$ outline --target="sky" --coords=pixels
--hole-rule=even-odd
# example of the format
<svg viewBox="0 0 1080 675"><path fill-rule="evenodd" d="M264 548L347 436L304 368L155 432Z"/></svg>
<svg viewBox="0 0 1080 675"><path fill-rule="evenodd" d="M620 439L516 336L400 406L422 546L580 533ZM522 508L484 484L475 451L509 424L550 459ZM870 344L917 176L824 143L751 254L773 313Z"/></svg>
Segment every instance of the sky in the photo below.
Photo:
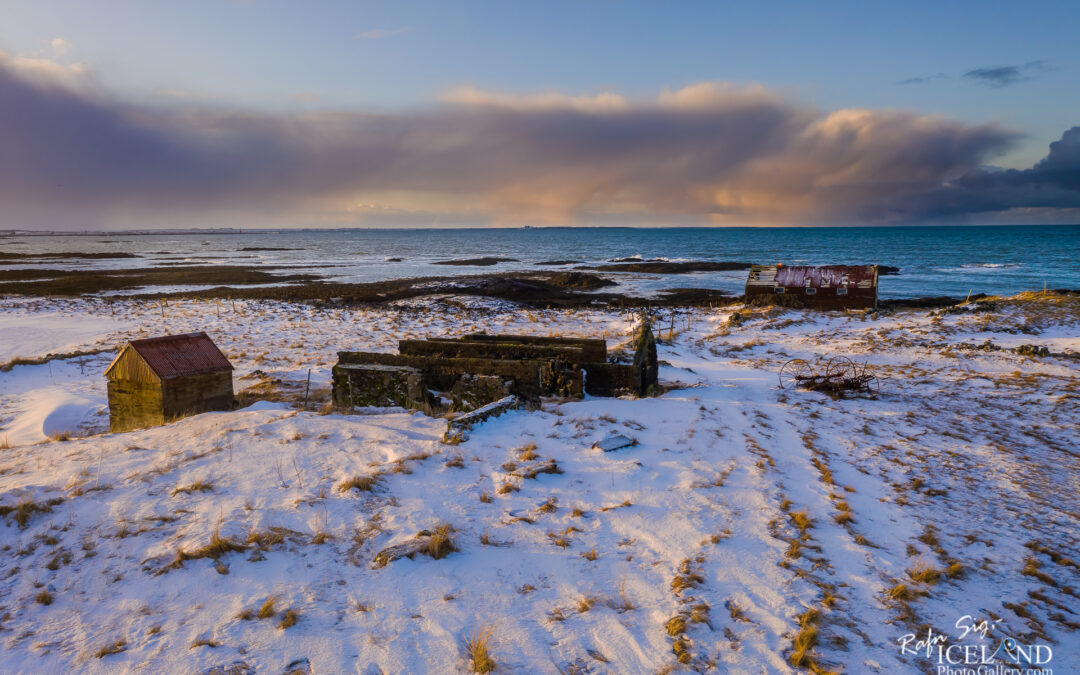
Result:
<svg viewBox="0 0 1080 675"><path fill-rule="evenodd" d="M77 229L123 227L532 225L796 225L1080 222L1080 5L1075 2L815 3L636 2L609 0L566 2L393 2L257 0L0 1L0 229Z"/></svg>

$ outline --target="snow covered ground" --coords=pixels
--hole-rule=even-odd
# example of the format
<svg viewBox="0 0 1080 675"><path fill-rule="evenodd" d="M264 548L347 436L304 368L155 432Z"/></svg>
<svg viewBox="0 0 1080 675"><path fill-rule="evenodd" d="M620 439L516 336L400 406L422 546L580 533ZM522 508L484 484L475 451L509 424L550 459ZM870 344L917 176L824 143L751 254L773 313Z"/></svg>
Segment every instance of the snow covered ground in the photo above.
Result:
<svg viewBox="0 0 1080 675"><path fill-rule="evenodd" d="M153 429L108 435L102 373L112 353L14 367L0 374L0 447L0 567L0 672L200 672L237 663L235 672L458 672L473 666L466 643L486 630L497 672L634 673L716 669L721 672L936 672L938 647L917 652L911 635L995 650L1004 636L1052 650L1051 668L1067 673L1080 663L1080 405L1080 299L1028 296L998 301L992 310L942 314L916 310L875 315L770 309L694 310L660 318L662 397L548 402L541 411L514 411L477 428L461 446L440 443L446 421L398 411L348 416L264 402L234 412L205 414ZM100 349L139 336L206 329L234 362L237 388L312 377L312 389L324 391L338 349L394 350L397 339L476 331L605 336L612 347L628 338L635 317L612 311L536 311L475 299L447 298L359 312L274 303L178 302L169 307L120 301L0 300L4 316L68 316L88 332L62 341L65 351ZM788 358L826 358L840 354L874 365L882 386L879 396L833 399L823 394L777 389L777 371ZM377 552L447 524L456 552L373 565ZM590 447L612 431L634 438L637 445L606 453ZM1007 350L1026 344L1045 346L1057 355L1030 358ZM987 638L961 632L979 618L988 621ZM69 429L85 438L42 440ZM559 472L531 473L553 459ZM19 357L42 356L34 350L15 345ZM274 616L258 618L270 598ZM291 609L296 624L280 627Z"/></svg>

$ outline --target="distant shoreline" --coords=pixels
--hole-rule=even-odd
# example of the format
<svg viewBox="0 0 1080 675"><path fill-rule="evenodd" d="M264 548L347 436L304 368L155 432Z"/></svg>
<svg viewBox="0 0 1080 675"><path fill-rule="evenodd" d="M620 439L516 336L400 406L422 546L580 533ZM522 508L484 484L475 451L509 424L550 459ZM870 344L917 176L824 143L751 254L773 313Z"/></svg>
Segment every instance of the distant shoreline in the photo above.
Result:
<svg viewBox="0 0 1080 675"><path fill-rule="evenodd" d="M375 231L398 232L421 231L425 232L450 231L494 231L607 230L811 230L819 231L836 230L869 230L900 229L905 230L955 228L1080 228L1079 223L1018 224L936 224L830 225L736 225L732 226L700 225L589 225L474 226L345 227L215 228L84 230L73 231L53 230L0 230L0 238L12 237L133 236L188 235L233 235L256 234L260 235L303 232L354 232Z"/></svg>

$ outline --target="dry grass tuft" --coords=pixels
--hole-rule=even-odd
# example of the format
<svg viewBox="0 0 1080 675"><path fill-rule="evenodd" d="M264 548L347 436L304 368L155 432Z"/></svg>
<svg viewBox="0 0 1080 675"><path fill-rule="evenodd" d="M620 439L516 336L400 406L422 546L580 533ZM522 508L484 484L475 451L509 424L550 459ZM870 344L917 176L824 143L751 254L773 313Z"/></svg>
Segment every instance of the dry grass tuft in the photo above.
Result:
<svg viewBox="0 0 1080 675"><path fill-rule="evenodd" d="M442 524L435 529L431 534L423 553L436 560L441 559L458 550L455 545L451 536L455 529L450 524Z"/></svg>
<svg viewBox="0 0 1080 675"><path fill-rule="evenodd" d="M581 554L582 557L590 561L594 561L598 559L599 556L595 548L593 548Z"/></svg>
<svg viewBox="0 0 1080 675"><path fill-rule="evenodd" d="M744 611L733 601L729 600L726 604L731 618L736 621L750 623L750 619L746 615Z"/></svg>
<svg viewBox="0 0 1080 675"><path fill-rule="evenodd" d="M912 591L906 584L898 583L886 593L888 597L893 600L904 602L911 600L915 595Z"/></svg>
<svg viewBox="0 0 1080 675"><path fill-rule="evenodd" d="M683 616L677 615L668 620L665 625L666 630L669 636L676 637L685 633L687 625Z"/></svg>
<svg viewBox="0 0 1080 675"><path fill-rule="evenodd" d="M596 598L591 596L583 596L578 602L577 608L579 613L584 613L589 611L596 605Z"/></svg>
<svg viewBox="0 0 1080 675"><path fill-rule="evenodd" d="M218 528L213 534L209 543L192 551L177 550L176 557L172 566L179 567L187 560L202 559L206 558L216 560L231 552L241 552L247 549L246 545L221 536Z"/></svg>
<svg viewBox="0 0 1080 675"><path fill-rule="evenodd" d="M611 601L610 606L614 609L625 612L636 609L636 605L629 596L626 587L626 579L621 579L617 591L617 597Z"/></svg>
<svg viewBox="0 0 1080 675"><path fill-rule="evenodd" d="M293 626L298 622L299 614L290 608L283 613L282 618L278 625L279 629L287 629Z"/></svg>
<svg viewBox="0 0 1080 675"><path fill-rule="evenodd" d="M942 575L941 571L931 565L918 559L907 571L908 576L914 581L918 583L924 583L928 585L933 585L940 581Z"/></svg>
<svg viewBox="0 0 1080 675"><path fill-rule="evenodd" d="M100 659L106 656L123 652L127 649L127 645L126 640L120 639L112 643L104 646L95 653L96 658Z"/></svg>
<svg viewBox="0 0 1080 675"><path fill-rule="evenodd" d="M276 526L272 526L260 531L254 529L250 530L246 538L245 543L249 545L255 545L261 549L266 550L274 546L283 544L287 537L303 537L302 533L284 527Z"/></svg>
<svg viewBox="0 0 1080 675"><path fill-rule="evenodd" d="M813 522L805 510L799 510L801 511L791 512L789 516L794 526L802 532L804 532L813 527Z"/></svg>
<svg viewBox="0 0 1080 675"><path fill-rule="evenodd" d="M693 654L689 651L690 645L689 641L684 636L679 638L672 644L672 650L680 664L687 664L691 662L693 658Z"/></svg>
<svg viewBox="0 0 1080 675"><path fill-rule="evenodd" d="M188 649L192 649L203 646L207 646L213 648L219 647L221 643L215 641L207 638L195 639Z"/></svg>
<svg viewBox="0 0 1080 675"><path fill-rule="evenodd" d="M52 512L52 507L63 502L63 498L55 498L42 502L35 502L28 498L20 501L15 507L0 505L0 517L5 517L14 513L14 519L21 530L26 528L32 516L36 513L47 513Z"/></svg>
<svg viewBox="0 0 1080 675"><path fill-rule="evenodd" d="M503 483L498 489L497 493L501 495L507 494L512 492L516 492L520 491L520 487L516 483L510 482Z"/></svg>
<svg viewBox="0 0 1080 675"><path fill-rule="evenodd" d="M344 480L338 484L337 489L341 492L347 492L354 489L363 492L370 492L381 482L381 478L377 475L358 475Z"/></svg>
<svg viewBox="0 0 1080 675"><path fill-rule="evenodd" d="M818 640L818 625L820 614L817 609L812 608L797 617L800 628L793 641L793 648L789 658L789 663L796 667L813 667L813 662L810 653L817 644Z"/></svg>
<svg viewBox="0 0 1080 675"><path fill-rule="evenodd" d="M612 506L603 507L600 509L602 512L606 512L620 508L623 508L632 506L632 503L630 499L625 499L622 503Z"/></svg>
<svg viewBox="0 0 1080 675"><path fill-rule="evenodd" d="M200 480L186 486L179 486L172 491L172 496L176 496L178 494L189 494L195 492L208 492L213 490L213 485L208 482Z"/></svg>
<svg viewBox="0 0 1080 675"><path fill-rule="evenodd" d="M443 465L449 468L456 468L461 469L465 467L463 455L457 454L448 459Z"/></svg>
<svg viewBox="0 0 1080 675"><path fill-rule="evenodd" d="M275 598L271 596L272 597L268 597L257 613L257 618L261 620L263 619L272 618L275 614Z"/></svg>
<svg viewBox="0 0 1080 675"><path fill-rule="evenodd" d="M537 445L531 442L516 450L521 461L530 461L539 457L538 453L536 451Z"/></svg>
<svg viewBox="0 0 1080 675"><path fill-rule="evenodd" d="M465 647L471 661L472 673L488 673L496 669L497 664L491 656L489 647L493 633L492 628L484 628L475 632L466 640Z"/></svg>
<svg viewBox="0 0 1080 675"><path fill-rule="evenodd" d="M36 595L35 596L35 600L40 604L48 606L53 602L53 595L47 590L43 590Z"/></svg>
<svg viewBox="0 0 1080 675"><path fill-rule="evenodd" d="M479 498L482 503L492 503L493 499L486 491L482 490Z"/></svg>

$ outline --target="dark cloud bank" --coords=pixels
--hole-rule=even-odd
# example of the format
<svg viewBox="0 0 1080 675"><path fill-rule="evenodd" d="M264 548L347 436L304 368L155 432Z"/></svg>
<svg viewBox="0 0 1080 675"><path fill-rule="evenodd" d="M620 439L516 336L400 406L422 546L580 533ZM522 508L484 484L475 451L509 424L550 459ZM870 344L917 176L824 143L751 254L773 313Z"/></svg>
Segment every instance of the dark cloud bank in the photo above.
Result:
<svg viewBox="0 0 1080 675"><path fill-rule="evenodd" d="M115 225L152 227L167 217L182 217L192 226L226 225L222 213L253 223L272 216L276 223L312 224L313 213L347 225L349 204L371 195L398 195L382 214L407 209L411 199L427 213L454 212L466 201L473 222L523 218L586 222L609 217L627 222L820 223L919 222L1028 207L1067 208L1080 206L1080 127L1070 129L1039 164L1020 172L980 168L989 159L1008 149L1019 136L994 124L969 125L939 117L892 111L842 110L827 114L795 104L759 88L730 88L709 83L662 94L654 101L634 102L611 96L514 98L477 92L431 109L399 114L334 114L279 116L215 110L171 110L130 104L54 81L31 80L0 63L0 228L82 228Z"/></svg>

